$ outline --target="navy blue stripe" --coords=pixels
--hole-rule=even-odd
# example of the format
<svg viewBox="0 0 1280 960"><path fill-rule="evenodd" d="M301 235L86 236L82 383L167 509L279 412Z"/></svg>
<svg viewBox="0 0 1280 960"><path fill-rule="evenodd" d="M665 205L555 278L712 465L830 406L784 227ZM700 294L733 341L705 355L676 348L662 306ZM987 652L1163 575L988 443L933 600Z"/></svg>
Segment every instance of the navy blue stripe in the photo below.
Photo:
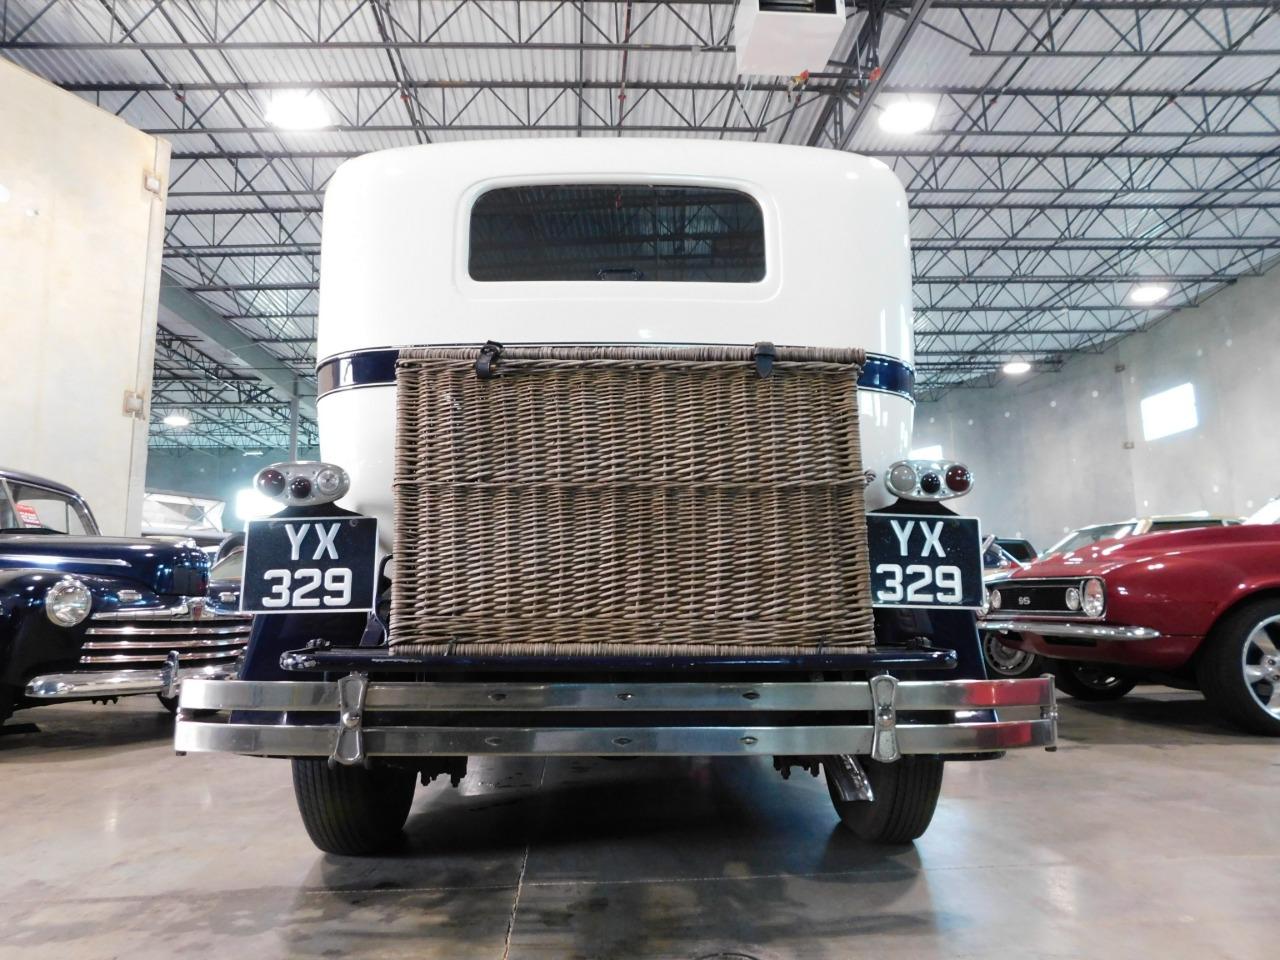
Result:
<svg viewBox="0 0 1280 960"><path fill-rule="evenodd" d="M876 355L869 355L859 377L858 384L861 388L874 389L902 396L914 403L914 372L912 367L900 360Z"/></svg>
<svg viewBox="0 0 1280 960"><path fill-rule="evenodd" d="M317 368L317 380L318 396L346 388L380 385L392 385L395 381L395 366L399 353L399 348L377 348L340 355L322 361ZM859 379L859 387L895 394L913 400L914 372L908 364L896 359L875 355L868 357Z"/></svg>
<svg viewBox="0 0 1280 960"><path fill-rule="evenodd" d="M320 362L317 367L317 395L322 396L333 391L351 387L395 384L395 366L399 353L399 348L379 348L341 355Z"/></svg>

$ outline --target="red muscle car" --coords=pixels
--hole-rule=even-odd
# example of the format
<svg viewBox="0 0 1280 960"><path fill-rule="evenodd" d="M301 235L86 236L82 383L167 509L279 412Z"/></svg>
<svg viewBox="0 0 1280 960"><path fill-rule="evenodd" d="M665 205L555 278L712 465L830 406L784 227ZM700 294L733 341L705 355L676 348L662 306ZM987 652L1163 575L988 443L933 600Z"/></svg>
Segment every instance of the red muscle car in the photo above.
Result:
<svg viewBox="0 0 1280 960"><path fill-rule="evenodd" d="M1280 499L1270 502L1242 525L1182 530L1093 543L1067 553L1050 556L989 585L989 610L980 626L996 633L1005 644L1050 659L1060 691L1081 699L1104 700L1123 696L1142 680L1200 689L1223 718L1259 734L1280 736Z"/></svg>

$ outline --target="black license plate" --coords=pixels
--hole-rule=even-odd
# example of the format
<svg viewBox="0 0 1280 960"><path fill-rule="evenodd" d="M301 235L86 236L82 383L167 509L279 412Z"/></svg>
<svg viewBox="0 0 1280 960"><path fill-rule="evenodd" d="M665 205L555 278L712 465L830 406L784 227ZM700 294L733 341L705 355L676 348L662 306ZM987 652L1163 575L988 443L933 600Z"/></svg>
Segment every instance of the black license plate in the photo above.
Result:
<svg viewBox="0 0 1280 960"><path fill-rule="evenodd" d="M356 612L373 610L376 598L377 519L366 517L277 518L249 521L247 528L240 610L254 613L293 613Z"/></svg>
<svg viewBox="0 0 1280 960"><path fill-rule="evenodd" d="M979 524L977 518L888 514L867 514L873 607L981 608L983 585Z"/></svg>

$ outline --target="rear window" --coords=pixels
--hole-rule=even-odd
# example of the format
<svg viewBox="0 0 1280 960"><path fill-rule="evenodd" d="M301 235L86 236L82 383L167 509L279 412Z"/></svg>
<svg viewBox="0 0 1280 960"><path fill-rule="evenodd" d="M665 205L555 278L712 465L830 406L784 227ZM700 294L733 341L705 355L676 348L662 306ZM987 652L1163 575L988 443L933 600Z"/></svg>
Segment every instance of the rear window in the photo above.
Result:
<svg viewBox="0 0 1280 960"><path fill-rule="evenodd" d="M633 184L546 184L497 188L480 195L472 208L470 225L469 274L476 281L589 281L754 283L765 277L763 215L755 199L739 191L709 187Z"/></svg>
<svg viewBox="0 0 1280 960"><path fill-rule="evenodd" d="M1215 519L1199 519L1193 518L1181 520L1156 520L1151 523L1150 532L1171 531L1198 528L1209 526L1223 526L1222 521Z"/></svg>

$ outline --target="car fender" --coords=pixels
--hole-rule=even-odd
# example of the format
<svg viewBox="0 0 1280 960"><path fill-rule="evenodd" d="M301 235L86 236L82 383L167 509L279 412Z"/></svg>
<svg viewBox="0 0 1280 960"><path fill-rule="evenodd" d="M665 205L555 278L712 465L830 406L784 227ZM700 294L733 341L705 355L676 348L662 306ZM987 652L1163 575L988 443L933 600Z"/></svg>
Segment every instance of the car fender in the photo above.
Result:
<svg viewBox="0 0 1280 960"><path fill-rule="evenodd" d="M73 627L62 627L48 620L43 613L45 594L50 587L68 576L73 576L90 588L94 612L117 605L117 592L122 589L137 589L137 583L122 578L78 573L71 575L43 568L9 568L0 571L0 685L19 685L33 668L41 664L63 662L76 655L83 640L86 621Z"/></svg>
<svg viewBox="0 0 1280 960"><path fill-rule="evenodd" d="M1228 550L1193 550L1150 555L1119 566L1104 575L1107 588L1107 621L1152 627L1167 635L1204 637L1225 612L1245 599L1262 591L1280 589L1280 570L1276 569L1274 556L1262 557L1257 550L1239 548Z"/></svg>

